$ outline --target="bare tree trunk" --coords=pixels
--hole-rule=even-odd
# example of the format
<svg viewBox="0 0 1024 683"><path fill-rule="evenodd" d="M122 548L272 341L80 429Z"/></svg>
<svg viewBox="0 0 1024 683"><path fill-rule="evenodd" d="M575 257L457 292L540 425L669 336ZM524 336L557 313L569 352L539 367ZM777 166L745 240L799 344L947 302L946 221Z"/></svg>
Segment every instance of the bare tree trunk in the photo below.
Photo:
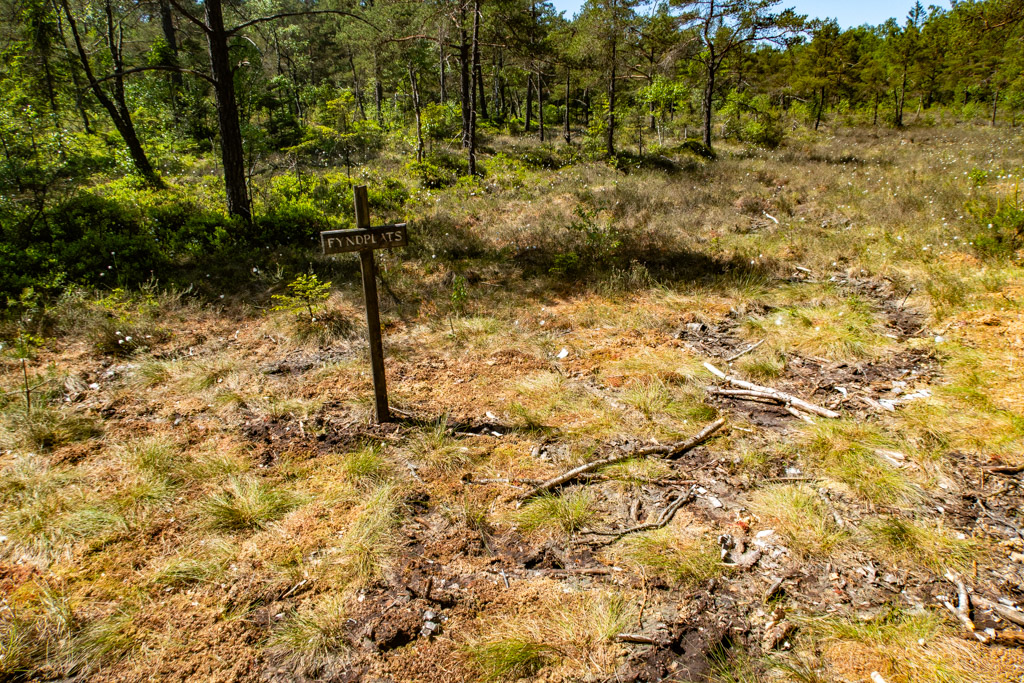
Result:
<svg viewBox="0 0 1024 683"><path fill-rule="evenodd" d="M348 55L349 64L353 75L353 84L355 93L354 93L357 106L361 116L362 120L366 120L366 116L363 99L362 89L357 69L354 62L353 52L350 47Z"/></svg>
<svg viewBox="0 0 1024 683"><path fill-rule="evenodd" d="M477 83L477 109L481 117L486 120L489 119L485 93L485 85L482 70L482 66L479 51L479 46L478 42L474 48L475 75Z"/></svg>
<svg viewBox="0 0 1024 683"><path fill-rule="evenodd" d="M998 103L999 89L996 89L993 95L992 111L991 122L991 126L994 127L996 126L997 118L997 109Z"/></svg>
<svg viewBox="0 0 1024 683"><path fill-rule="evenodd" d="M447 98L446 67L443 36L443 32L439 28L439 69L440 91L440 103L445 105Z"/></svg>
<svg viewBox="0 0 1024 683"><path fill-rule="evenodd" d="M542 72L538 72L537 76L538 94L538 112L539 138L542 143L545 138L544 104L544 97L543 76Z"/></svg>
<svg viewBox="0 0 1024 683"><path fill-rule="evenodd" d="M820 94L818 106L816 116L814 128L816 132L819 128L825 103L825 86L821 86L820 90Z"/></svg>
<svg viewBox="0 0 1024 683"><path fill-rule="evenodd" d="M422 162L423 158L424 142L422 133L421 110L419 91L416 76L411 63L408 66L411 89L411 92L415 116L417 143L416 157L418 162Z"/></svg>
<svg viewBox="0 0 1024 683"><path fill-rule="evenodd" d="M460 40L459 48L460 62L461 106L462 120L462 146L468 148L470 144L470 133L472 101L472 96L470 78L471 64L470 66L471 50L465 24L466 20L466 0L461 0L459 10L460 27L459 25Z"/></svg>
<svg viewBox="0 0 1024 683"><path fill-rule="evenodd" d="M479 59L479 35L480 13L480 0L474 0L473 12L474 10L472 37L472 82L470 96L470 124L468 154L469 158L469 176L476 176L477 172L476 143L477 111L476 107L477 97L482 84L479 79L480 68Z"/></svg>
<svg viewBox="0 0 1024 683"><path fill-rule="evenodd" d="M177 67L179 62L178 57L178 46L171 8L168 0L160 0L160 13L162 33L168 48L168 54L164 64L171 67ZM170 71L171 103L173 112L176 119L180 116L180 109L178 97L183 85L181 73L176 71Z"/></svg>
<svg viewBox="0 0 1024 683"><path fill-rule="evenodd" d="M715 57L713 47L712 47L709 61L707 65L706 81L702 101L703 135L703 142L705 146L711 148L713 95L715 86L716 68L714 62Z"/></svg>
<svg viewBox="0 0 1024 683"><path fill-rule="evenodd" d="M527 87L525 111L525 121L524 128L526 133L530 133L532 111L533 107L533 74L528 72L527 77Z"/></svg>
<svg viewBox="0 0 1024 683"><path fill-rule="evenodd" d="M221 0L205 0L207 36L221 142L221 157L223 168L228 212L249 224L252 220L250 199L248 195L245 171L244 150L238 109L234 86L234 69L228 42L228 35L224 24Z"/></svg>
<svg viewBox="0 0 1024 683"><path fill-rule="evenodd" d="M614 156L615 152L614 144L615 124L615 101L616 89L615 85L616 77L617 41L617 37L613 34L611 46L611 60L610 75L608 85L608 114L606 148L606 152L609 157Z"/></svg>
<svg viewBox="0 0 1024 683"><path fill-rule="evenodd" d="M571 105L570 93L571 75L571 69L567 64L566 69L565 92L564 132L564 139L567 144L571 143L570 113Z"/></svg>
<svg viewBox="0 0 1024 683"><path fill-rule="evenodd" d="M84 104L83 93L84 89L80 79L78 70L73 63L75 59L72 55L70 48L68 46L66 36L64 30L64 23L60 12L60 8L55 3L55 8L58 30L65 53L69 62L69 68L74 86L74 92L76 108L83 122L84 131L88 134L92 134L91 126L89 116Z"/></svg>

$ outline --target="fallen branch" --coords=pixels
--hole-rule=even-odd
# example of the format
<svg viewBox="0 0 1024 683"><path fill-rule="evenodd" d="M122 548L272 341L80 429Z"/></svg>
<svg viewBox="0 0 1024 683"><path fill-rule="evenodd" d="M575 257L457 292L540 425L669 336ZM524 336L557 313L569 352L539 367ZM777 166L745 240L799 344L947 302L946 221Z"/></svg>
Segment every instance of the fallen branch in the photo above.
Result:
<svg viewBox="0 0 1024 683"><path fill-rule="evenodd" d="M609 536L614 537L607 543L611 543L619 538L633 533L661 528L667 525L681 506L695 499L695 492L691 489L688 493L680 495L660 513L656 521L642 524L622 530L614 531L589 531L584 533L602 536Z"/></svg>
<svg viewBox="0 0 1024 683"><path fill-rule="evenodd" d="M1012 475L1024 472L1024 465L1012 466L991 466L982 468L985 472Z"/></svg>
<svg viewBox="0 0 1024 683"><path fill-rule="evenodd" d="M988 610L1006 621L1011 622L1020 626L1024 626L1024 613L1012 608L987 599L976 594L972 594L972 599L975 605L980 608Z"/></svg>
<svg viewBox="0 0 1024 683"><path fill-rule="evenodd" d="M730 363L747 354L758 348L760 346L767 340L762 338L762 340L731 356L725 359L725 363Z"/></svg>
<svg viewBox="0 0 1024 683"><path fill-rule="evenodd" d="M717 377L738 388L769 396L774 400L781 403L822 417L835 419L840 417L839 413L806 401L790 394L766 387L747 382L731 375L726 374L710 363L704 362L704 367Z"/></svg>
<svg viewBox="0 0 1024 683"><path fill-rule="evenodd" d="M974 604L978 607L988 610L1005 620L1024 627L1024 613L1009 607L975 594L968 597L969 592L964 583L953 573L947 572L945 575L946 580L957 586L960 601L962 606L969 599L973 599Z"/></svg>
<svg viewBox="0 0 1024 683"><path fill-rule="evenodd" d="M648 636L640 634L626 633L621 633L616 636L616 642L625 642L661 646L665 644L664 641Z"/></svg>
<svg viewBox="0 0 1024 683"><path fill-rule="evenodd" d="M704 442L726 424L725 418L719 418L689 440L667 445L650 446L616 454L578 466L542 483L520 497L520 501L524 501L543 492L553 489L586 473L602 467L633 458L655 455L666 458L674 458L679 456Z"/></svg>

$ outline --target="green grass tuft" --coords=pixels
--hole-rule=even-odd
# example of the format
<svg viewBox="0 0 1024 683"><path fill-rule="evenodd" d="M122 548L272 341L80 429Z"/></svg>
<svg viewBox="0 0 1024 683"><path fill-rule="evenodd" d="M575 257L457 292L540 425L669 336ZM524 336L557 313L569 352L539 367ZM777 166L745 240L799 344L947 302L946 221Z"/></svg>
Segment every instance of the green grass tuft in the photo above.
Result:
<svg viewBox="0 0 1024 683"><path fill-rule="evenodd" d="M206 516L212 528L233 531L265 528L266 524L279 518L299 505L299 498L293 493L277 489L250 477L232 477L228 486L220 492L209 496L201 505L201 510Z"/></svg>
<svg viewBox="0 0 1024 683"><path fill-rule="evenodd" d="M592 522L596 515L594 494L589 490L584 489L559 495L543 494L538 496L528 503L515 515L515 519L524 531L533 531L543 529L556 529L571 535L576 533Z"/></svg>

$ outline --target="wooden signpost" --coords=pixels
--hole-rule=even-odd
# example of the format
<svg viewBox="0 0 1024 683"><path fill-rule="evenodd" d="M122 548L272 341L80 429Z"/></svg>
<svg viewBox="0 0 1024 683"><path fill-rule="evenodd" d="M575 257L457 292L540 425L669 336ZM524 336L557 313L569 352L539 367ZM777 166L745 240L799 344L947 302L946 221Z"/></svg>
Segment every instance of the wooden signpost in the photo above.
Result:
<svg viewBox="0 0 1024 683"><path fill-rule="evenodd" d="M409 244L406 223L370 227L367 189L364 185L353 187L356 225L355 229L320 232L324 254L359 252L367 321L377 423L385 423L391 420L387 396L376 278L375 249L398 247Z"/></svg>

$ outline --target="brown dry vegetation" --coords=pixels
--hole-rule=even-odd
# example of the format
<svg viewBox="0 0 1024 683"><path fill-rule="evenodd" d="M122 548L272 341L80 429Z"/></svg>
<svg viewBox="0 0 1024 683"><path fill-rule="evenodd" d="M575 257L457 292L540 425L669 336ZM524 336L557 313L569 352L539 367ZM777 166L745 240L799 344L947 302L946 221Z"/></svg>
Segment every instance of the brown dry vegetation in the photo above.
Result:
<svg viewBox="0 0 1024 683"><path fill-rule="evenodd" d="M960 571L979 594L1022 601L1021 477L984 468L1024 465L1024 277L1017 254L982 258L970 243L983 228L964 208L982 193L1009 197L1022 169L1020 136L1008 130L964 128L895 133L871 129L794 139L775 153L733 149L714 163L688 160L676 170L616 171L596 162L537 172L510 159L493 161L484 180L444 191L417 190L406 211L415 243L405 252L381 253L388 382L400 422L374 427L357 276L350 258L316 258L313 269L336 284L329 307L350 323L314 335L288 313L266 313L270 295L284 289L270 258L242 289L196 296L153 291L121 296L111 323L112 299L74 293L51 312L55 332L30 365L33 376L50 377L28 416L17 393L5 395L0 436L0 678L81 676L95 681L496 680L863 681L874 670L890 681L1019 681L1024 667L1021 651L979 644L939 603L956 592L942 574ZM630 444L684 439L721 414L730 428L677 461L629 460L519 506L528 484ZM842 411L842 419L804 424L776 406L712 398L702 361L717 363L761 339L768 341L732 364L734 372ZM608 543L588 531L628 527L651 518L694 480L696 496L666 527ZM137 348L120 355L108 327L130 324ZM620 632L648 634L666 647L615 642ZM2 390L17 390L21 366L5 365ZM754 564L722 562L722 542L733 558L759 549ZM975 609L978 628L1008 628L991 614ZM991 171L992 182L979 188L966 175L973 167ZM864 398L895 401L893 411L874 409ZM428 610L437 630L421 635Z"/></svg>

